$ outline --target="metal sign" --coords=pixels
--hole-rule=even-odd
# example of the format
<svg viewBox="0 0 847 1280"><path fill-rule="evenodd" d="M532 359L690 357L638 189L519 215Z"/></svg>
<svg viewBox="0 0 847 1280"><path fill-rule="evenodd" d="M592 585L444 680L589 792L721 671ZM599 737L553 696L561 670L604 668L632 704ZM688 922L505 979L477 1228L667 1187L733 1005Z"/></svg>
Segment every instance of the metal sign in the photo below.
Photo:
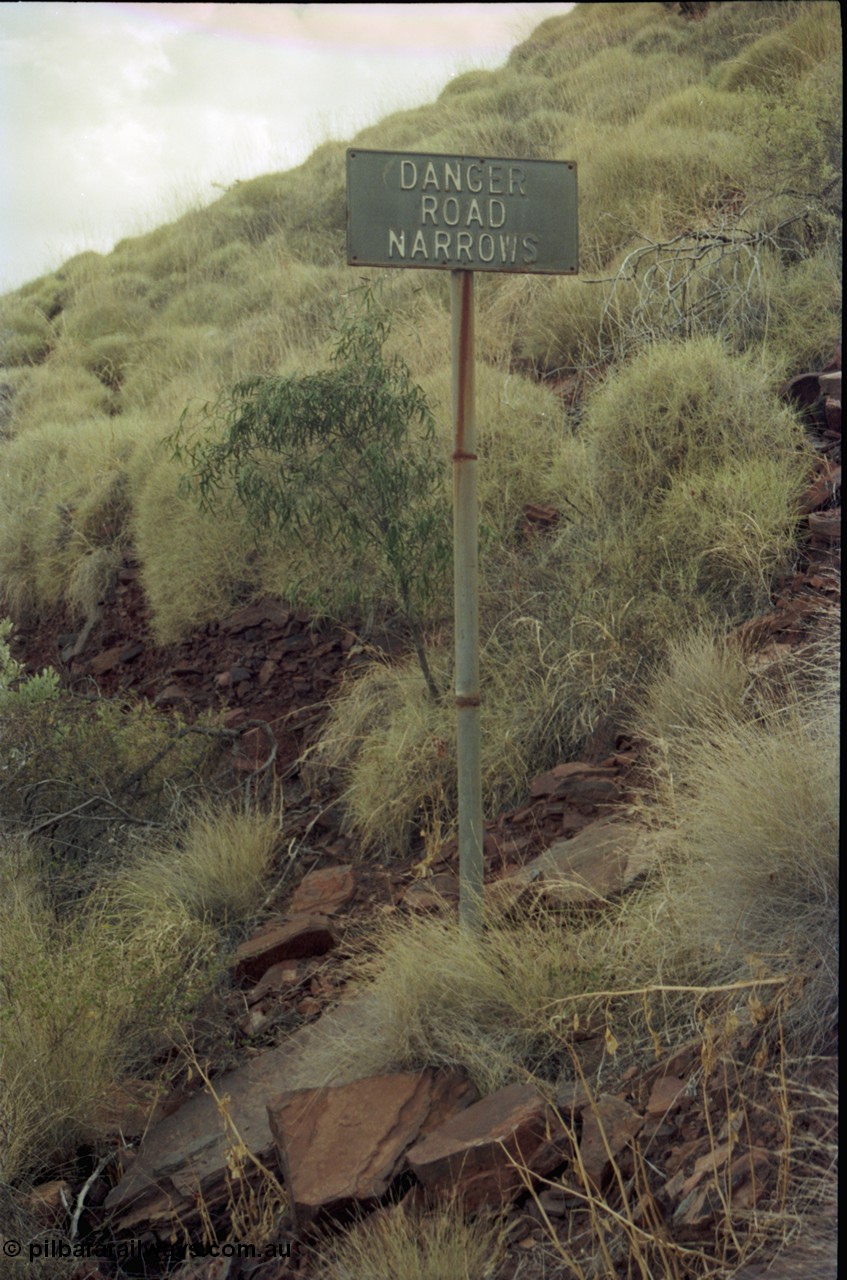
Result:
<svg viewBox="0 0 847 1280"><path fill-rule="evenodd" d="M568 162L347 150L347 260L350 265L543 274L575 274L578 268L576 164Z"/></svg>
<svg viewBox="0 0 847 1280"><path fill-rule="evenodd" d="M453 453L454 503L455 693L456 697L460 922L465 928L481 929L484 915L483 810L481 789L477 468L474 373L474 272L489 271L540 274L575 274L578 269L576 169L575 163L351 150L347 150L347 261L351 265L451 270L451 292L454 443Z"/></svg>

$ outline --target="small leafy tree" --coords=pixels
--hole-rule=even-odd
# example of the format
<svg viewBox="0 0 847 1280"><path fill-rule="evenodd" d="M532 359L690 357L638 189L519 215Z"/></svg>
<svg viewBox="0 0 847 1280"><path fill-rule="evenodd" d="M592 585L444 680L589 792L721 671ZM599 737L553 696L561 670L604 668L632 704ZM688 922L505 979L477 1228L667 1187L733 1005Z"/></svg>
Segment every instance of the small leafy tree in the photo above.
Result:
<svg viewBox="0 0 847 1280"><path fill-rule="evenodd" d="M305 545L327 542L345 546L352 554L374 553L385 593L406 620L430 696L440 697L426 657L423 624L429 607L443 589L450 548L443 464L435 452L433 417L422 389L413 382L403 358L384 352L390 329L388 317L367 286L360 305L347 311L341 320L330 368L313 374L282 377L254 376L241 381L201 412L213 431L199 440L188 435L186 409L171 443L176 458L191 465L183 489L198 495L201 509L213 513L227 490L230 501L241 505L255 531L280 541L299 540Z"/></svg>

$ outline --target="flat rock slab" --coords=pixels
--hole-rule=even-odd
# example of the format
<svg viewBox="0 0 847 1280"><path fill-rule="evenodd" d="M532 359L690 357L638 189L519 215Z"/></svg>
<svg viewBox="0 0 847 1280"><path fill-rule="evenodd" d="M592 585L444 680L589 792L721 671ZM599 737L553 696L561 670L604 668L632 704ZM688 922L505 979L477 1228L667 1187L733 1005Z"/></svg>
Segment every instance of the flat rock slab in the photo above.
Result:
<svg viewBox="0 0 847 1280"><path fill-rule="evenodd" d="M423 1136L476 1100L476 1091L460 1072L427 1070L375 1076L332 1088L296 1090L283 1093L268 1103L269 1126L274 1136L298 1220L311 1220L320 1212L337 1213L356 1204L365 1205L383 1196L402 1167L405 1151Z"/></svg>
<svg viewBox="0 0 847 1280"><path fill-rule="evenodd" d="M331 924L325 916L312 915L270 924L238 946L236 954L235 974L237 979L256 983L269 968L283 961L308 958L324 954L334 947L337 939Z"/></svg>
<svg viewBox="0 0 847 1280"><path fill-rule="evenodd" d="M620 771L616 766L591 764L586 762L574 762L559 765L533 779L530 785L530 795L534 798L544 797L562 799L572 804L593 806L612 803L619 798L621 786L619 780Z"/></svg>
<svg viewBox="0 0 847 1280"><path fill-rule="evenodd" d="M521 1170L540 1175L546 1174L564 1161L565 1129L555 1112L536 1089L528 1085L512 1084L472 1105L440 1126L408 1151L408 1165L433 1198L456 1195L468 1211L486 1207L496 1208L513 1200L526 1187Z"/></svg>
<svg viewBox="0 0 847 1280"><path fill-rule="evenodd" d="M602 1095L582 1110L582 1133L579 1150L581 1162L585 1173L595 1187L600 1188L611 1166L612 1159L636 1136L644 1123L644 1118L624 1100L610 1095Z"/></svg>
<svg viewBox="0 0 847 1280"><path fill-rule="evenodd" d="M295 890L288 908L290 915L312 914L329 915L352 900L356 888L354 871L351 865L343 865L317 870L306 875Z"/></svg>
<svg viewBox="0 0 847 1280"><path fill-rule="evenodd" d="M196 1225L198 1218L198 1194L213 1211L227 1201L227 1157L232 1145L232 1133L213 1094L206 1090L190 1098L178 1111L151 1127L136 1158L105 1200L113 1228L119 1233L133 1232L136 1236L148 1231L166 1239L176 1224ZM252 1154L273 1169L276 1165L274 1139L268 1124L267 1102L283 1090L301 1088L310 1082L310 1055L331 1024L335 1030L356 1027L363 1017L357 998L350 998L318 1021L296 1031L282 1044L254 1058L244 1066L220 1076L213 1085L217 1098L221 1099L241 1140Z"/></svg>
<svg viewBox="0 0 847 1280"><path fill-rule="evenodd" d="M494 901L506 905L531 892L542 896L553 905L565 907L597 908L623 892L647 871L655 859L656 851L645 829L637 824L598 819L570 839L557 841L535 859L489 886L488 893Z"/></svg>
<svg viewBox="0 0 847 1280"><path fill-rule="evenodd" d="M402 896L403 905L412 910L420 912L436 911L448 906L455 905L459 898L459 879L453 872L441 872L431 877L415 881L406 889Z"/></svg>

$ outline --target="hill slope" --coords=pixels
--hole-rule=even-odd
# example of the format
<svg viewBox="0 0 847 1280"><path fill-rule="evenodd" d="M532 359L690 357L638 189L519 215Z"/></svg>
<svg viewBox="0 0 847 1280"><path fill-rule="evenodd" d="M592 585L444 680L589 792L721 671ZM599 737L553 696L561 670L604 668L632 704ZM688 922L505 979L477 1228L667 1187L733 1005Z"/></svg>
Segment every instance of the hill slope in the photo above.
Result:
<svg viewBox="0 0 847 1280"><path fill-rule="evenodd" d="M601 1195L585 1176L538 1199L530 1257L512 1237L502 1275L723 1275L783 1242L832 1196L837 960L837 726L833 646L825 634L839 582L827 510L811 540L808 512L836 506L841 439L817 374L832 363L840 327L840 23L834 3L586 4L542 24L500 70L461 76L431 105L396 115L349 140L362 147L577 160L582 260L579 279L509 276L477 279L487 878L518 886L518 900L478 938L454 930L449 911L411 926L413 876L455 864L452 708L430 697L376 547L256 536L229 476L210 512L184 484L189 454L224 440L227 396L245 378L271 389L337 387L339 337L384 323L386 361L401 355L434 412L434 441L416 427L407 444L411 463L444 457L444 489L428 495L436 534L449 520L449 310L444 273L352 271L344 263L344 142L328 141L298 170L236 184L218 200L105 255L85 254L0 300L0 608L63 674L145 697L123 701L70 694L49 674L27 680L0 629L0 893L7 1065L0 1070L3 1205L20 1205L27 1178L65 1171L82 1198L102 1157L103 1103L132 1074L173 1085L208 1055L215 1067L285 1040L293 1019L314 1019L351 957L343 949L320 973L308 959L290 989L247 1017L232 952L260 917L292 914L306 869L359 886L344 927L367 951L373 1018L326 1047L325 1075L455 1065L486 1089L531 1078L573 1100L580 1071L649 1110L663 1071L687 1097L673 1120L652 1111L644 1142L623 1150ZM568 867L576 831L601 842L615 821L649 853L623 896L603 878L590 906L521 904L556 850ZM422 624L435 681L450 687L450 574L433 564ZM274 761L253 773L271 739L274 720L286 810L266 805ZM264 1242L280 1223L252 1200L245 1228ZM321 1274L367 1274L364 1262L326 1257ZM313 731L305 760L299 731L301 714ZM434 881L414 884L432 907Z"/></svg>

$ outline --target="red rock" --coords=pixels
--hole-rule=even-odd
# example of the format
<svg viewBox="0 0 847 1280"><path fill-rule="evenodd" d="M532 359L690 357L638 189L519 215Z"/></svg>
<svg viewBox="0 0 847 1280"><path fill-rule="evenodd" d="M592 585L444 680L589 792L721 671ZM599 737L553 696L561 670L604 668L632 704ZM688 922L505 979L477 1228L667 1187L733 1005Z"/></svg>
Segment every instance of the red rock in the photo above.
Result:
<svg viewBox="0 0 847 1280"><path fill-rule="evenodd" d="M258 770L267 760L271 751L271 741L267 733L257 725L242 734L238 743L238 751L234 758L234 768L239 771L248 772Z"/></svg>
<svg viewBox="0 0 847 1280"><path fill-rule="evenodd" d="M240 634L249 629L259 627L265 622L278 626L285 626L292 617L291 611L279 601L267 598L241 608L220 624L221 631L233 635Z"/></svg>
<svg viewBox="0 0 847 1280"><path fill-rule="evenodd" d="M312 996L305 996L296 1006L296 1012L304 1017L311 1017L321 1012L323 1006L321 1001Z"/></svg>
<svg viewBox="0 0 847 1280"><path fill-rule="evenodd" d="M709 1226L724 1213L724 1200L715 1184L710 1182L694 1190L679 1205L673 1216L676 1226L700 1229Z"/></svg>
<svg viewBox="0 0 847 1280"><path fill-rule="evenodd" d="M276 671L277 667L277 663L269 658L263 661L259 670L257 680L259 686L263 688L269 683Z"/></svg>
<svg viewBox="0 0 847 1280"><path fill-rule="evenodd" d="M26 1197L27 1206L40 1226L46 1228L56 1227L66 1220L74 1206L73 1193L70 1183L63 1179L57 1179L35 1185Z"/></svg>
<svg viewBox="0 0 847 1280"><path fill-rule="evenodd" d="M458 879L453 872L443 872L424 880L414 881L402 894L403 905L418 912L438 910L457 902L459 895Z"/></svg>
<svg viewBox="0 0 847 1280"><path fill-rule="evenodd" d="M841 370L834 370L820 375L818 381L820 392L823 395L840 399L842 378Z"/></svg>
<svg viewBox="0 0 847 1280"><path fill-rule="evenodd" d="M253 1007L240 1019L237 1025L239 1030L245 1037L250 1038L260 1033L270 1022L270 1016L259 1007Z"/></svg>
<svg viewBox="0 0 847 1280"><path fill-rule="evenodd" d="M321 1211L336 1213L355 1203L368 1203L383 1195L402 1168L404 1153L422 1134L474 1101L473 1086L457 1072L438 1072L429 1068L422 1071L372 1077L333 1088L295 1090L280 1095L268 1103L268 1118L298 1215L311 1218Z"/></svg>
<svg viewBox="0 0 847 1280"><path fill-rule="evenodd" d="M235 729L248 719L248 713L242 708L231 708L223 715L223 727L227 729Z"/></svg>
<svg viewBox="0 0 847 1280"><path fill-rule="evenodd" d="M352 866L342 865L313 871L306 875L295 890L288 909L291 915L310 913L329 915L349 902L355 891L355 878Z"/></svg>
<svg viewBox="0 0 847 1280"><path fill-rule="evenodd" d="M674 1075L666 1075L656 1080L645 1109L649 1116L659 1116L671 1113L679 1108L685 1097L685 1082Z"/></svg>
<svg viewBox="0 0 847 1280"><path fill-rule="evenodd" d="M119 645L98 654L87 662L86 669L92 675L102 675L119 665L122 660L121 654L127 646Z"/></svg>
<svg viewBox="0 0 847 1280"><path fill-rule="evenodd" d="M120 1148L115 1164L123 1166L123 1176L107 1195L105 1209L117 1234L138 1236L151 1232L164 1241L186 1231L202 1235L201 1211L211 1213L229 1228L227 1201L231 1196L233 1135L217 1101L226 1097L228 1113L241 1141L261 1165L274 1167L274 1140L268 1124L267 1101L286 1089L300 1088L310 1080L312 1054L333 1026L335 1034L351 1033L361 1025L362 1012L355 998L340 1003L318 1022L304 1025L275 1047L251 1056L242 1066L215 1079L214 1094L206 1089L194 1093L146 1134L137 1154L128 1148ZM245 1187L259 1188L266 1176L249 1160L245 1162Z"/></svg>
<svg viewBox="0 0 847 1280"><path fill-rule="evenodd" d="M493 900L506 904L519 898L529 891L543 895L551 904L586 908L603 906L610 897L618 896L645 873L655 858L655 851L644 829L636 824L597 819L571 839L557 841L547 850L521 868L488 886L486 892Z"/></svg>
<svg viewBox="0 0 847 1280"><path fill-rule="evenodd" d="M813 537L817 538L827 543L839 542L841 538L841 507L830 510L810 513L807 517L810 531Z"/></svg>
<svg viewBox="0 0 847 1280"><path fill-rule="evenodd" d="M190 696L186 690L176 683L170 683L154 698L153 706L160 706L171 705L180 701L190 701Z"/></svg>
<svg viewBox="0 0 847 1280"><path fill-rule="evenodd" d="M524 1189L525 1183L514 1161L531 1173L544 1175L563 1162L565 1129L553 1110L537 1090L529 1085L514 1084L505 1087L453 1117L415 1145L408 1153L409 1165L431 1196L457 1195L467 1209L474 1210L484 1206L497 1207L512 1200Z"/></svg>
<svg viewBox="0 0 847 1280"><path fill-rule="evenodd" d="M825 411L827 427L833 434L841 435L842 425L842 410L840 397L827 396L825 400Z"/></svg>
<svg viewBox="0 0 847 1280"><path fill-rule="evenodd" d="M289 961L273 965L267 970L254 988L245 994L248 1005L256 1003L266 995L282 991L298 983L302 977L300 967L294 962Z"/></svg>
<svg viewBox="0 0 847 1280"><path fill-rule="evenodd" d="M602 1095L582 1110L583 1127L579 1150L581 1163L587 1177L596 1188L600 1188L614 1158L638 1132L645 1119L623 1100L609 1095Z"/></svg>
<svg viewBox="0 0 847 1280"><path fill-rule="evenodd" d="M120 1133L125 1139L132 1140L141 1137L148 1127L163 1116L162 1095L156 1083L149 1081L128 1079L111 1089L97 1108L95 1120L98 1127L114 1134Z"/></svg>
<svg viewBox="0 0 847 1280"><path fill-rule="evenodd" d="M534 797L558 798L573 804L586 805L608 804L614 802L619 796L618 769L582 761L559 765L533 779L530 785L530 794Z"/></svg>
<svg viewBox="0 0 847 1280"><path fill-rule="evenodd" d="M312 916L268 926L240 945L236 951L236 979L257 982L271 967L285 960L306 958L324 954L335 946L336 938L330 922L323 916Z"/></svg>

